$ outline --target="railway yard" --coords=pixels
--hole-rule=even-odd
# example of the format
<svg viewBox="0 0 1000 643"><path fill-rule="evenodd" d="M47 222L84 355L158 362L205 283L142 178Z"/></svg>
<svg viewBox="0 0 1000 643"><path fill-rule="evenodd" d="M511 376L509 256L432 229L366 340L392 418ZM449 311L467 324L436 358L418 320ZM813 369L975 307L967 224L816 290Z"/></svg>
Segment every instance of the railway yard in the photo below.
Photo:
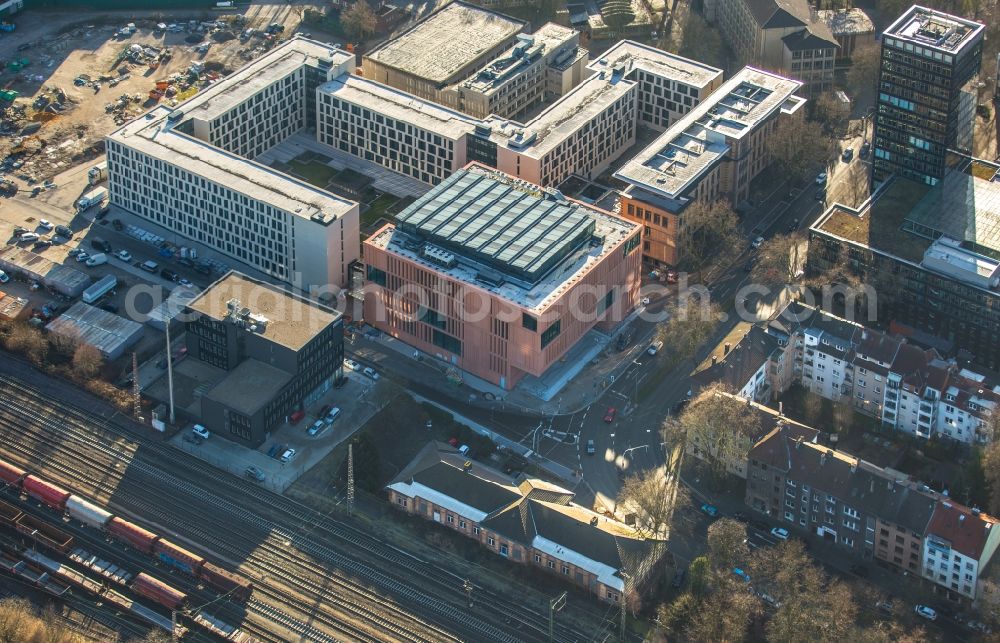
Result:
<svg viewBox="0 0 1000 643"><path fill-rule="evenodd" d="M187 595L187 611L181 621L193 641L207 636L190 617L197 612L238 629L239 633L261 641L301 640L422 641L476 640L525 641L548 640L548 612L541 606L476 585L474 606L469 610L460 576L425 562L381 540L377 534L362 533L336 515L321 515L305 506L230 475L205 468L164 444L125 434L122 428L101 416L60 401L22 381L0 373L0 457L149 530L253 582L254 593L244 605L220 596L198 579L122 545L43 506L21 499L9 488L3 499L40 519L46 519L74 537L74 546L136 574L146 573ZM613 626L579 607L556 617L554 639L562 641L604 640Z"/></svg>

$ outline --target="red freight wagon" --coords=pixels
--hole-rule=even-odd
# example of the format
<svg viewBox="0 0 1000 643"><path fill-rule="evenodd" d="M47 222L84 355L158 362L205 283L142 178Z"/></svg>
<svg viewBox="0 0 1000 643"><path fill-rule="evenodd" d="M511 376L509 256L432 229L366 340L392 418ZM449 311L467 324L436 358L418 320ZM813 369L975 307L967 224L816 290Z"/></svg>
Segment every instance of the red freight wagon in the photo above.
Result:
<svg viewBox="0 0 1000 643"><path fill-rule="evenodd" d="M204 562L203 558L168 541L162 538L154 544L154 551L159 559L169 565L192 575L196 576Z"/></svg>
<svg viewBox="0 0 1000 643"><path fill-rule="evenodd" d="M148 555L153 553L153 547L159 536L132 523L115 516L105 526L105 530L113 537Z"/></svg>
<svg viewBox="0 0 1000 643"><path fill-rule="evenodd" d="M65 553L69 548L73 540L72 536L40 520L29 514L23 514L17 521L15 527L17 531L30 537L41 545L57 551Z"/></svg>
<svg viewBox="0 0 1000 643"><path fill-rule="evenodd" d="M238 575L216 566L209 562L205 562L198 577L221 594L228 594L232 601L244 604L250 597L253 590L252 583Z"/></svg>
<svg viewBox="0 0 1000 643"><path fill-rule="evenodd" d="M19 468L14 465L0 459L0 482L16 486L19 485L27 472Z"/></svg>
<svg viewBox="0 0 1000 643"><path fill-rule="evenodd" d="M172 610L177 608L185 602L187 598L186 594L144 573L139 573L136 577L131 586L134 592L140 595L150 599Z"/></svg>
<svg viewBox="0 0 1000 643"><path fill-rule="evenodd" d="M38 478L33 475L29 475L25 478L22 486L25 492L31 497L54 509L61 511L65 510L65 503L71 494L69 492Z"/></svg>
<svg viewBox="0 0 1000 643"><path fill-rule="evenodd" d="M0 501L0 523L10 526L14 526L16 522L21 516L23 513L20 509L6 502Z"/></svg>

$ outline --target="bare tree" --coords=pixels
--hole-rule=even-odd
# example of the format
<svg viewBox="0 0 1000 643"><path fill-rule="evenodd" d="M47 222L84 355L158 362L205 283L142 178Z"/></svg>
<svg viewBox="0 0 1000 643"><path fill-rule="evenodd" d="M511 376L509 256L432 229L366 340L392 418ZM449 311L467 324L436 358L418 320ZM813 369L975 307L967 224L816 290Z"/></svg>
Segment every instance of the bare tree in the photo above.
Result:
<svg viewBox="0 0 1000 643"><path fill-rule="evenodd" d="M996 515L1000 514L1000 440L996 440L997 434L994 434L994 440L982 450L982 467L989 490L989 513ZM989 425L994 428L1000 418L1000 409L989 420Z"/></svg>
<svg viewBox="0 0 1000 643"><path fill-rule="evenodd" d="M682 29L682 38L678 53L683 56L717 66L725 66L728 51L718 30L712 28L701 14L689 8Z"/></svg>
<svg viewBox="0 0 1000 643"><path fill-rule="evenodd" d="M357 40L361 40L374 34L377 26L377 17L371 7L366 0L358 0L354 5L343 12L340 19L342 28L347 36Z"/></svg>
<svg viewBox="0 0 1000 643"><path fill-rule="evenodd" d="M646 471L626 478L619 492L618 503L619 507L636 514L636 528L642 533L655 538L664 537L663 530L670 521L675 505L677 483L667 478L661 468Z"/></svg>
<svg viewBox="0 0 1000 643"><path fill-rule="evenodd" d="M778 235L765 241L760 248L752 269L751 276L754 283L764 286L773 291L794 283L799 279L799 273L804 269L808 245L802 235L794 233L787 235Z"/></svg>
<svg viewBox="0 0 1000 643"><path fill-rule="evenodd" d="M729 249L740 246L743 239L740 231L738 218L728 202L722 199L713 202L697 201L691 204L681 213L680 220L681 227L678 237L678 264L697 274L716 259L724 257Z"/></svg>
<svg viewBox="0 0 1000 643"><path fill-rule="evenodd" d="M4 342L6 350L22 354L36 365L41 365L46 362L49 345L43 334L37 329L26 323L13 324Z"/></svg>
<svg viewBox="0 0 1000 643"><path fill-rule="evenodd" d="M830 136L839 137L846 133L849 121L850 107L838 100L833 93L825 92L813 101L812 118L823 126L825 132Z"/></svg>
<svg viewBox="0 0 1000 643"><path fill-rule="evenodd" d="M851 65L846 74L846 84L852 98L862 97L875 90L880 64L880 53L879 46L873 42L858 45L851 54Z"/></svg>
<svg viewBox="0 0 1000 643"><path fill-rule="evenodd" d="M674 305L668 308L668 320L657 325L656 339L662 342L674 359L682 361L693 357L701 345L711 336L722 317L721 309L715 304L708 303L704 305Z"/></svg>
<svg viewBox="0 0 1000 643"><path fill-rule="evenodd" d="M74 371L81 377L87 379L95 377L99 372L103 364L103 358L99 350L90 344L84 343L79 343L74 351L72 360Z"/></svg>
<svg viewBox="0 0 1000 643"><path fill-rule="evenodd" d="M711 563L718 570L727 571L733 568L747 563L750 552L747 542L747 531L745 525L733 519L723 518L716 521L709 526L707 534L708 553Z"/></svg>
<svg viewBox="0 0 1000 643"><path fill-rule="evenodd" d="M815 171L817 167L824 167L836 154L836 145L823 131L819 123L798 118L790 118L781 121L767 140L767 149L773 161L781 172L788 176L793 184L799 184L810 173Z"/></svg>
<svg viewBox="0 0 1000 643"><path fill-rule="evenodd" d="M719 478L723 477L731 464L744 460L753 436L759 434L761 427L761 417L747 402L737 397L724 394L721 386L717 385L705 389L697 396L679 417L679 426L689 446L695 447L708 464L713 474Z"/></svg>
<svg viewBox="0 0 1000 643"><path fill-rule="evenodd" d="M700 607L696 612L686 632L690 639L697 641L736 642L748 639L748 628L753 619L760 611L760 601L746 584L736 578L729 572L717 576L715 589L703 599Z"/></svg>

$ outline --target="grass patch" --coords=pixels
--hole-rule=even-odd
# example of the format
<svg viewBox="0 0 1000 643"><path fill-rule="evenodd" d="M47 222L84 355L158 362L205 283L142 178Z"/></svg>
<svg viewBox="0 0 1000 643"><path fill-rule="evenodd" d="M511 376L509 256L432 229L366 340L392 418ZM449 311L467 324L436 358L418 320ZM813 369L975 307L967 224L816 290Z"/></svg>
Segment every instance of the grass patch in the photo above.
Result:
<svg viewBox="0 0 1000 643"><path fill-rule="evenodd" d="M392 218L388 213L389 208L395 204L398 200L395 196L387 194L383 194L368 205L361 217L361 228L367 228L373 224L381 218L385 217Z"/></svg>
<svg viewBox="0 0 1000 643"><path fill-rule="evenodd" d="M325 188L338 171L332 167L313 161L304 163L296 159L291 161L289 165L293 173L314 185L321 188Z"/></svg>
<svg viewBox="0 0 1000 643"><path fill-rule="evenodd" d="M286 164L280 161L275 161L271 163L271 167L276 170L280 172L286 173L290 173L291 168Z"/></svg>
<svg viewBox="0 0 1000 643"><path fill-rule="evenodd" d="M401 212L414 202L416 201L416 198L411 196L407 196L399 199L386 210L386 214L394 217L396 215Z"/></svg>

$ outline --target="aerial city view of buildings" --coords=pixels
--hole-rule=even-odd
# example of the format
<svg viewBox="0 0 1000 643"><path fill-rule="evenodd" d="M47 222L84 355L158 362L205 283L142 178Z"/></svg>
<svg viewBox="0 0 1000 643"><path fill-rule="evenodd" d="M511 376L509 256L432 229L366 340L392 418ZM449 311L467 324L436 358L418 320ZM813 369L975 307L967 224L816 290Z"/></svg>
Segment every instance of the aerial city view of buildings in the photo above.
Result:
<svg viewBox="0 0 1000 643"><path fill-rule="evenodd" d="M1000 155L996 134L1000 40L990 37L997 5L842 5L804 0L606 1L440 0L418 3L364 0L93 3L0 1L0 223L6 243L0 250L0 572L12 629L62 639L397 640L609 641L826 640L979 640L1000 626L1000 435Z"/></svg>

